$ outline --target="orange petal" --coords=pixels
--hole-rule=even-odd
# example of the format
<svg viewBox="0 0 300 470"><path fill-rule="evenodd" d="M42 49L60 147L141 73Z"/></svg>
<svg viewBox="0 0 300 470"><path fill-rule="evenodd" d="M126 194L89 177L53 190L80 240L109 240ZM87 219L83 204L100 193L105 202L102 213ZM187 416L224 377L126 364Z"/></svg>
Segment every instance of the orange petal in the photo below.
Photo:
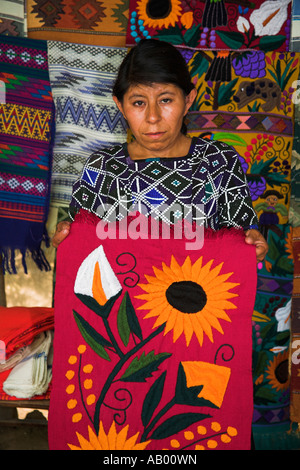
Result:
<svg viewBox="0 0 300 470"><path fill-rule="evenodd" d="M102 286L100 269L99 266L98 262L96 262L94 270L93 282L92 287L92 291L94 299L101 305L104 305L107 301L107 299Z"/></svg>
<svg viewBox="0 0 300 470"><path fill-rule="evenodd" d="M197 282L197 280L199 276L200 272L202 268L202 264L203 256L199 257L196 262L192 265L191 272L192 274L191 279L192 281Z"/></svg>
<svg viewBox="0 0 300 470"><path fill-rule="evenodd" d="M199 285L205 279L210 271L210 268L214 260L210 260L206 265L204 265L200 271L199 275L196 281Z"/></svg>
<svg viewBox="0 0 300 470"><path fill-rule="evenodd" d="M182 270L184 277L185 280L193 280L191 279L192 273L192 267L191 260L189 256L188 255L182 266Z"/></svg>

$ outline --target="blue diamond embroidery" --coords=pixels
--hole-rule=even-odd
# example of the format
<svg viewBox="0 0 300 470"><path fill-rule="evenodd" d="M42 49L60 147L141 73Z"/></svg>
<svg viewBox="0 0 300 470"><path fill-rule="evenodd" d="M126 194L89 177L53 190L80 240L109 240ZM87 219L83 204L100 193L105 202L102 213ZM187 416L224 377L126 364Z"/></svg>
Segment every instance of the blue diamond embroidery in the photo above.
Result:
<svg viewBox="0 0 300 470"><path fill-rule="evenodd" d="M83 174L82 179L89 184L95 186L98 174L98 172L90 169L85 169Z"/></svg>
<svg viewBox="0 0 300 470"><path fill-rule="evenodd" d="M172 183L173 185L177 187L181 184L178 180L174 180Z"/></svg>

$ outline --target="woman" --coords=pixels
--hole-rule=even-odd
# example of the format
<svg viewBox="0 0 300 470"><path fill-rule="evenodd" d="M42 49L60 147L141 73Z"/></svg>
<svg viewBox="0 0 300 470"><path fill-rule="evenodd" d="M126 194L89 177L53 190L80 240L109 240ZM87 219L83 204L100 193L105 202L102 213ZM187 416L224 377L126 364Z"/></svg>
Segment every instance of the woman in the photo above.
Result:
<svg viewBox="0 0 300 470"><path fill-rule="evenodd" d="M249 189L237 153L225 143L187 137L184 120L197 94L181 53L170 44L156 40L141 40L128 54L121 65L113 90L113 99L126 120L133 135L132 142L97 151L90 157L73 189L70 214L84 209L107 221L119 221L135 209L170 226L175 226L176 221L188 220L216 231L224 227L245 229L245 243L255 245L257 261L263 261L267 251L267 243L257 228L257 217L252 205ZM106 439L104 430L114 437L118 431L123 438L129 428L142 430L138 447L143 450L151 441L152 449L159 449L166 438L178 449L177 430L188 429L196 413L180 413L178 406L220 408L227 388L230 368L216 364L217 356L211 330L215 328L222 333L218 320L231 321L222 309L231 304L226 299L239 295L239 302L245 301L249 310L245 315L236 315L229 337L242 339L236 353L240 364L251 349L251 335L243 336L244 327L240 328L241 334L236 336L236 327L251 317L251 303L255 295L255 275L248 275L253 287L246 285L244 294L224 293L222 289L240 285L233 283L215 284L207 274L211 260L203 268L201 275L214 291L214 295L208 297L200 285L187 276L189 258L181 246L159 238L159 242L139 240L135 243L115 240L111 243L103 243L111 259L119 258L119 247L122 253L132 250L143 267L143 276L154 270L160 253L172 252L171 266L163 268L172 281L167 289L160 287L162 272L157 278L156 285L144 287L149 294L135 297L135 290L130 292L131 299L148 299L152 292L163 291L162 297L150 300L145 306L154 305L148 317L132 314L134 308L129 306L128 329L123 307L105 311L105 323L111 342L105 342L104 346L109 345L113 363L108 365L102 357L90 359L100 362L94 366L99 384L95 389L99 392L93 420L96 435L89 429L90 439L97 443ZM232 245L226 256L231 269L235 263L242 272L257 271L250 258L241 263L238 257L232 260ZM225 438L218 422L212 421L212 434L224 440L225 447L238 432L229 425ZM110 428L112 410L120 409L106 398L114 391L114 398L125 400L127 406L119 412L125 421L119 422L117 413ZM57 247L70 231L70 222L61 222L58 227L52 243ZM197 437L189 431L184 434L189 442L181 448L186 449L203 440L204 426L199 425ZM202 257L195 252L191 257L197 259L191 268L198 282ZM205 334L210 338L211 346L205 337L204 353L208 358L213 350L214 364L203 360L202 341ZM222 242L216 247L213 236L207 243L215 257L219 249L223 254ZM118 346L124 324L132 338L125 338L122 347ZM250 401L245 395L241 399L249 412L247 422L252 421ZM210 307L201 315L208 298L217 306L212 315ZM137 352L138 354L121 379L119 373ZM179 269L173 258L174 253L185 261ZM251 366L246 366L249 384L247 391L252 387ZM174 272L182 272L184 280L174 281ZM157 365L167 357L171 360L161 368ZM213 416L200 414L195 417L196 421ZM183 337L183 330L187 343L173 344ZM96 326L103 325L100 310ZM157 324L152 325L152 317L158 315ZM102 330L95 338L103 342ZM83 228L74 224L74 234ZM137 374L127 372L137 365ZM65 305L61 320L65 326ZM208 446L215 446L215 440L208 440ZM86 436L85 423L80 422L83 432ZM87 441L80 437L83 449ZM143 335L139 329L139 320L143 327ZM82 235L85 246L90 242ZM229 278L227 272L219 279ZM104 296L106 306L111 300ZM163 335L164 321L168 324ZM102 419L109 421L102 426ZM118 324L118 332L112 330ZM109 278L110 288L114 282ZM176 440L169 437L174 433Z"/></svg>
<svg viewBox="0 0 300 470"><path fill-rule="evenodd" d="M113 90L113 99L126 120L134 137L131 143L97 151L87 162L80 178L74 185L71 207L76 210L83 208L99 214L99 209L108 204L115 208L125 199L128 207L137 202L145 207L149 214L162 216L158 209L160 203L164 201L166 205L181 206L184 215L191 209L194 221L216 230L222 227L244 228L245 232L245 242L256 246L257 262L264 260L268 247L265 239L257 229L257 217L252 205L249 189L237 154L234 149L221 142L212 142L197 138L190 139L186 134L185 118L197 94L185 62L178 50L168 43L156 40L149 39L140 41L128 54L121 65ZM70 231L70 222L60 222L52 241L55 248L63 241ZM155 175L139 180L138 175L145 174L153 159L159 159L162 165L162 177ZM174 223L174 217L169 216L167 223ZM177 190L176 185L184 187L184 191ZM138 180L142 185L142 190L136 186ZM168 176L179 176L173 181ZM112 170L112 157L116 168ZM90 178L91 173L94 179L91 186Z"/></svg>

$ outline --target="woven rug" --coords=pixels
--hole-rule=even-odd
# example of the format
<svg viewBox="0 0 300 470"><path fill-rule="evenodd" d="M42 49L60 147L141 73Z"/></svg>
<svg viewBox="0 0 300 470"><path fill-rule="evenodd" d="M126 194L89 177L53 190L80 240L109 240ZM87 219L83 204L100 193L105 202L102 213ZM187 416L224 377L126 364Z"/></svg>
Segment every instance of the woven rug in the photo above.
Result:
<svg viewBox="0 0 300 470"><path fill-rule="evenodd" d="M0 35L26 37L27 35L26 10L25 6L25 2L20 1L16 0L1 0L0 17Z"/></svg>
<svg viewBox="0 0 300 470"><path fill-rule="evenodd" d="M243 169L247 176L254 207L258 215L260 223L265 228L264 233L266 237L269 225L287 223L291 189L291 156L293 145L293 129L294 109L292 101L296 92L296 83L299 72L299 53L287 53L250 51L239 53L228 51L222 56L211 51L191 51L186 49L182 51L190 70L198 93L187 119L188 134L192 135L200 135L225 142L234 147L239 154Z"/></svg>
<svg viewBox="0 0 300 470"><path fill-rule="evenodd" d="M199 251L188 249L184 232L182 238L161 236L156 239L146 238L147 231L142 231L142 238L131 239L135 224L144 224L146 219L140 215L128 219L128 231L116 225L116 239L99 239L99 219L95 216L81 211L72 225L71 233L58 249L55 301L55 326L53 380L49 418L49 449L156 450L250 449L252 411L251 334L251 318L255 296L256 278L255 250L244 242L244 234L236 229L205 233L203 248Z"/></svg>
<svg viewBox="0 0 300 470"><path fill-rule="evenodd" d="M71 199L72 185L80 174L84 164L89 156L97 149L123 142L126 138L126 124L121 114L117 109L112 98L112 88L119 65L126 54L126 48L112 48L71 44L55 41L48 41L49 67L50 80L56 109L56 126L55 141L53 153L53 171L51 193L51 204L58 207L62 206L67 207Z"/></svg>
<svg viewBox="0 0 300 470"><path fill-rule="evenodd" d="M17 248L23 255L23 263L26 272L25 252L30 252L34 260L40 269L49 269L49 265L41 249L41 243L48 240L45 225L47 218L49 205L52 156L52 145L54 117L54 107L49 80L46 42L6 36L1 36L0 70L0 79L5 88L1 96L0 113L0 220L1 227L0 236L0 249L6 271L15 272L14 252Z"/></svg>
<svg viewBox="0 0 300 470"><path fill-rule="evenodd" d="M93 0L27 0L27 9L28 37L37 39L67 41L71 43L120 47L124 47L126 40L126 33L128 18L128 8L129 0L107 0L103 1Z"/></svg>
<svg viewBox="0 0 300 470"><path fill-rule="evenodd" d="M239 2L228 2L224 0L213 1L209 0L193 1L167 0L129 0L129 17L126 40L127 45L132 45L144 37L153 37L168 41L178 46L189 47L193 49L228 49L232 50L253 49L264 51L289 51L291 0L258 0Z"/></svg>

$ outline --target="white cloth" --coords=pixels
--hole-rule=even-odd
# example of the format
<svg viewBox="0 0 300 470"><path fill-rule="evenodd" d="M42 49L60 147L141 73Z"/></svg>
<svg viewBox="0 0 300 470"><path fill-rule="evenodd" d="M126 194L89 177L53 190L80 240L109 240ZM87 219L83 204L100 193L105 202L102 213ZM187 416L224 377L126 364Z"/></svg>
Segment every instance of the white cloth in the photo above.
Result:
<svg viewBox="0 0 300 470"><path fill-rule="evenodd" d="M36 395L43 395L47 390L52 377L52 361L53 353L52 349L53 337L53 331L49 330L42 333L44 339L35 351L26 357L13 368L3 385L4 392L11 396L15 396L17 398L30 398Z"/></svg>

